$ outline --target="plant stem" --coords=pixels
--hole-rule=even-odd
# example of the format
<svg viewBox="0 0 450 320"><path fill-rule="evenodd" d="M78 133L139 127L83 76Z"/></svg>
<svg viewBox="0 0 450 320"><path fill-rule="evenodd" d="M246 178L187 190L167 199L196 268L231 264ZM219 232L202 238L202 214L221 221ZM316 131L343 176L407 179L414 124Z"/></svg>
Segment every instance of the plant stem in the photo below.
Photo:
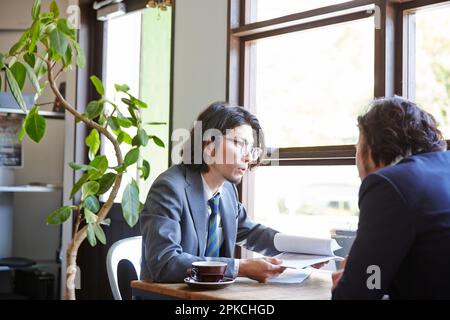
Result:
<svg viewBox="0 0 450 320"><path fill-rule="evenodd" d="M63 107L75 117L83 122L90 127L95 129L106 137L113 145L118 166L120 166L123 162L123 157L121 152L119 143L110 132L95 122L76 111L64 98L57 88L52 69L51 61L46 61L47 66L48 80L52 90L55 95L60 101ZM75 300L75 286L74 284L77 268L76 262L78 250L81 244L85 239L87 235L87 226L85 226L79 230L75 229L73 237L68 247L66 255L67 267L66 287L65 294L65 299ZM118 173L116 177L112 190L107 200L101 208L97 216L97 223L99 223L106 218L107 215L119 190L122 178L122 173Z"/></svg>

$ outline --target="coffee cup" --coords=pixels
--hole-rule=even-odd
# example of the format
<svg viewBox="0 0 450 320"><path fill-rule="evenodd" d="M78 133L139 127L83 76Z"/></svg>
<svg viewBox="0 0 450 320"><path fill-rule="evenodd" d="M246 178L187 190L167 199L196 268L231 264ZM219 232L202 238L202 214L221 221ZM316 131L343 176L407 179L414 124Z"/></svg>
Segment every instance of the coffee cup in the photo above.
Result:
<svg viewBox="0 0 450 320"><path fill-rule="evenodd" d="M201 282L220 282L224 277L227 268L227 264L225 262L211 261L198 261L192 263L191 272L191 278L196 281Z"/></svg>

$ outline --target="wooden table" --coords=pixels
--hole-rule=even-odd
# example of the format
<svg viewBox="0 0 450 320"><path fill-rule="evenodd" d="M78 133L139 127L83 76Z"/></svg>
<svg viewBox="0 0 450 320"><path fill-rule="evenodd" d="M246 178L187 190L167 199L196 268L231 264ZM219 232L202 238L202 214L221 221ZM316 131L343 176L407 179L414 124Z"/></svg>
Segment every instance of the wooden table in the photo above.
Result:
<svg viewBox="0 0 450 320"><path fill-rule="evenodd" d="M237 278L236 282L224 288L213 290L204 290L194 289L188 286L184 283L171 283L167 284L136 280L131 282L132 291L135 298L153 299L218 300L325 300L331 298L331 288L332 284L330 271L322 270L314 270L310 276L301 283L291 284L264 284L245 278Z"/></svg>

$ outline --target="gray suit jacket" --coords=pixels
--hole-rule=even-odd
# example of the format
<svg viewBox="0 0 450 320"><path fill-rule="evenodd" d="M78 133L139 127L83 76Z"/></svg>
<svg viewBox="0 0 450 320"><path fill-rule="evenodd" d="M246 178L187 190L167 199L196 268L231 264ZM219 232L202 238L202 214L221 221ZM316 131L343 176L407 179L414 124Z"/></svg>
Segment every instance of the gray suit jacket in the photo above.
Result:
<svg viewBox="0 0 450 320"><path fill-rule="evenodd" d="M274 248L273 239L277 231L253 222L247 215L246 210L238 200L237 190L234 184L225 182L222 188L220 207L224 239L223 244L223 256L218 258L204 257L207 240L207 228L208 222L207 201L204 196L201 174L182 164L173 166L159 176L153 184L149 192L145 206L140 219L140 225L143 238L141 272L141 279L162 282L183 282L186 271L194 261L213 260L226 262L228 264L226 276L236 278L235 270L234 249L236 244L241 245L250 250L269 256L281 253Z"/></svg>

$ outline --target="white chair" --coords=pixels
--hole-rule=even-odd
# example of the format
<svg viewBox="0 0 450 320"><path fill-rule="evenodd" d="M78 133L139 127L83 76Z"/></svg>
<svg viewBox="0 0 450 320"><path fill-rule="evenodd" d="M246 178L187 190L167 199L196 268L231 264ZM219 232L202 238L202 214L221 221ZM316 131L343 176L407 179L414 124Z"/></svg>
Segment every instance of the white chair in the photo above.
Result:
<svg viewBox="0 0 450 320"><path fill-rule="evenodd" d="M122 300L122 297L120 293L118 282L117 269L118 265L121 260L129 260L133 265L139 280L141 267L140 265L141 261L141 254L142 236L136 236L116 241L110 248L107 255L106 262L107 271L110 285L113 294L114 300Z"/></svg>

